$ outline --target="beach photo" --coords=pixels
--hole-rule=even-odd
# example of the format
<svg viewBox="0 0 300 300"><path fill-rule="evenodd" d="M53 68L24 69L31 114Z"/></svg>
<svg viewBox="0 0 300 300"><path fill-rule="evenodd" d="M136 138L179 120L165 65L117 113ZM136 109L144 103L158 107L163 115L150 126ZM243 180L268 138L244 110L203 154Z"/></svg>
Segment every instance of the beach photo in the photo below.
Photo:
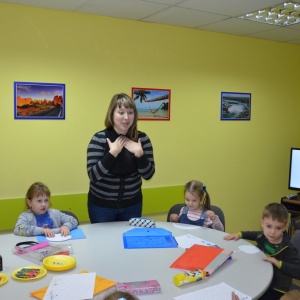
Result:
<svg viewBox="0 0 300 300"><path fill-rule="evenodd" d="M221 120L250 120L251 112L251 94L249 93L226 92L225 92L221 92Z"/></svg>
<svg viewBox="0 0 300 300"><path fill-rule="evenodd" d="M138 112L138 120L170 120L170 110L171 94L171 90L167 89L140 88L132 87L132 98L134 99Z"/></svg>
<svg viewBox="0 0 300 300"><path fill-rule="evenodd" d="M31 119L49 119L60 120L65 119L65 84L44 83L22 82L14 82L14 107L15 119L21 119L26 120Z"/></svg>

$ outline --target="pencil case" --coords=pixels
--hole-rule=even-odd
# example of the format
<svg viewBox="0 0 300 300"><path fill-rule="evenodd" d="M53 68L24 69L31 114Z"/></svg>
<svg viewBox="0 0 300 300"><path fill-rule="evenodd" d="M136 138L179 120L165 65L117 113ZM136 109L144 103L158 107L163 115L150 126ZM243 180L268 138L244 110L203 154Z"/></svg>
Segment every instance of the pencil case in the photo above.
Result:
<svg viewBox="0 0 300 300"><path fill-rule="evenodd" d="M160 293L161 291L160 285L157 280L148 280L144 281L128 282L123 282L121 283L117 282L116 286L117 290L121 291L128 292L134 295L151 294L156 293Z"/></svg>
<svg viewBox="0 0 300 300"><path fill-rule="evenodd" d="M155 228L156 226L155 221L151 219L147 218L131 218L129 221L129 225L139 227L148 227Z"/></svg>

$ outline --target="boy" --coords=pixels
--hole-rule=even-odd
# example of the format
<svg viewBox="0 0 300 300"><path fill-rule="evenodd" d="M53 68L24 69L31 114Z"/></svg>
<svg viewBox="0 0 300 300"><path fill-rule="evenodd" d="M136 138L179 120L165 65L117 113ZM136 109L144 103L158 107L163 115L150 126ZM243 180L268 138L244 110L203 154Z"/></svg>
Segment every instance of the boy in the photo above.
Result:
<svg viewBox="0 0 300 300"><path fill-rule="evenodd" d="M258 300L271 300L279 299L284 293L288 291L292 282L292 278L300 279L300 258L297 251L291 243L286 231L286 227L288 220L288 212L284 206L278 203L271 203L265 207L261 220L261 224L263 231L244 231L237 233L228 235L223 238L226 240L238 240L240 237L248 240L256 241L258 248L266 254L264 260L273 264L273 278L270 286L264 295L262 295Z"/></svg>

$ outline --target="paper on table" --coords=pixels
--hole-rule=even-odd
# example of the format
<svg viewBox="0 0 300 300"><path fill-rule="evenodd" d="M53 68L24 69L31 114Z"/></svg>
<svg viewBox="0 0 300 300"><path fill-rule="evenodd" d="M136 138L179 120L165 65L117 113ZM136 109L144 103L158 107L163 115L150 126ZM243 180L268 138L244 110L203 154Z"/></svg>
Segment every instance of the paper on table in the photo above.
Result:
<svg viewBox="0 0 300 300"><path fill-rule="evenodd" d="M95 300L97 298L98 300L98 295L105 293L113 289L115 289L115 284L117 283L111 280L96 275L95 279L94 292L94 296ZM48 286L46 286L44 287L34 291L30 292L30 296L31 295L37 299L42 300L43 300L48 288ZM88 273L88 271L86 270L84 270L79 273Z"/></svg>
<svg viewBox="0 0 300 300"><path fill-rule="evenodd" d="M199 229L199 226L193 226L182 223L172 223L174 225L172 226L179 229L183 229L194 230Z"/></svg>
<svg viewBox="0 0 300 300"><path fill-rule="evenodd" d="M207 246L214 246L216 245L212 243L189 234L187 234L182 236L176 237L175 238L178 244L178 248L179 247L186 249L189 248L195 244L197 244Z"/></svg>
<svg viewBox="0 0 300 300"><path fill-rule="evenodd" d="M71 235L65 236L61 236L60 232L59 234L54 234L56 235L52 238L50 237L46 237L46 240L54 242L63 241L71 239Z"/></svg>
<svg viewBox="0 0 300 300"><path fill-rule="evenodd" d="M53 277L51 282L43 299L44 300L64 300L69 299L76 300L89 299L93 299L93 295L95 280L96 273L83 273L81 274L75 274L56 276Z"/></svg>
<svg viewBox="0 0 300 300"><path fill-rule="evenodd" d="M213 299L224 300L228 300L232 298L231 295L233 291L237 296L238 296L240 300L249 300L253 299L249 296L235 289L223 282L222 283L206 288L193 292L188 293L180 296L174 297L175 300L184 300L205 299Z"/></svg>
<svg viewBox="0 0 300 300"><path fill-rule="evenodd" d="M70 231L70 238L68 239L85 239L86 237L81 228L77 228ZM40 236L36 236L37 241L39 242L43 242L49 240L43 235L38 235Z"/></svg>

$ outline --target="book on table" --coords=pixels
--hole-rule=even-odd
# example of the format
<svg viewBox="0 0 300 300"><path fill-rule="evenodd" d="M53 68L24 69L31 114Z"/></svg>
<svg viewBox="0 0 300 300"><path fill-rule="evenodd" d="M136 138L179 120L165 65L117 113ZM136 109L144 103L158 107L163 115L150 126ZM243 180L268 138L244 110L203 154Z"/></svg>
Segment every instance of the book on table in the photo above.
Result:
<svg viewBox="0 0 300 300"><path fill-rule="evenodd" d="M224 249L219 247L194 244L193 246L189 248L177 259L171 264L170 268L173 268L188 271L193 271L198 269L203 270L207 272L207 276L209 276L213 273L226 261L231 257L232 251Z"/></svg>

